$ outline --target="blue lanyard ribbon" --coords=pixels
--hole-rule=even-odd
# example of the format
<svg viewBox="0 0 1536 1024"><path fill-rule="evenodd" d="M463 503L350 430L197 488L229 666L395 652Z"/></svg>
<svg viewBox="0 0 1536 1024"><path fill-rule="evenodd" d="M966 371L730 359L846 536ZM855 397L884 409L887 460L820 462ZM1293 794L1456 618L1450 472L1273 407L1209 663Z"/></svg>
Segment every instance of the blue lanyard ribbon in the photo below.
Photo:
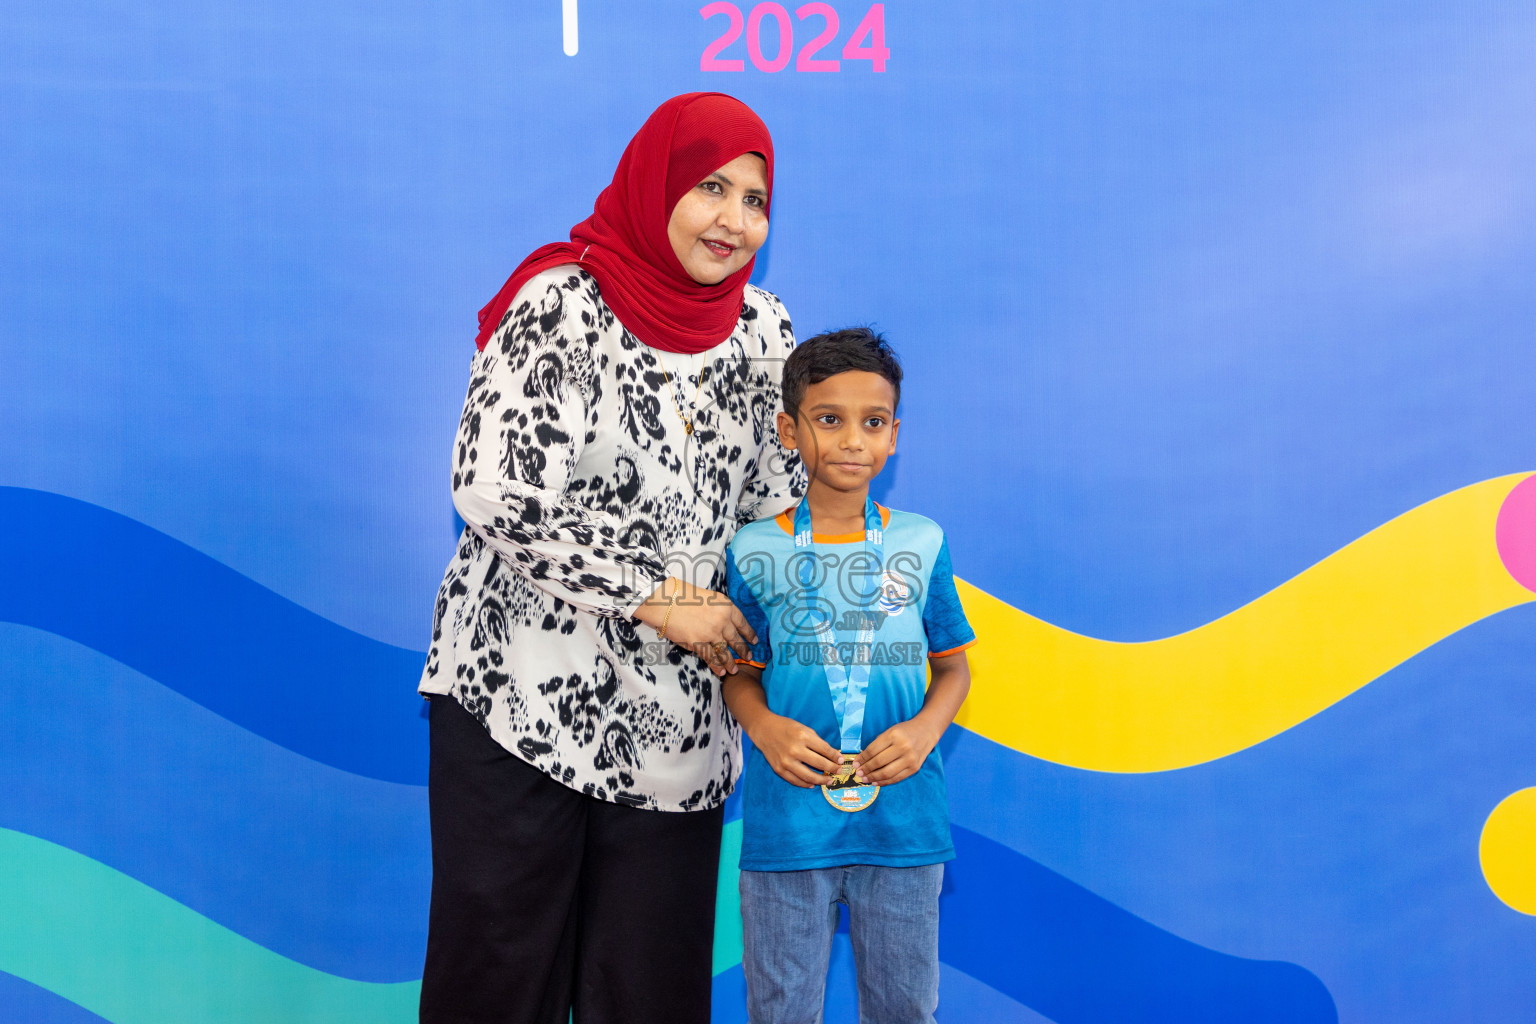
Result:
<svg viewBox="0 0 1536 1024"><path fill-rule="evenodd" d="M794 516L794 545L804 553L799 567L799 580L808 614L815 619L816 640L821 649L821 660L841 734L841 752L856 753L860 751L874 633L874 615L868 615L857 634L850 665L844 666L839 658L834 624L824 612L816 582L818 575L808 501L802 500ZM872 499L866 499L864 551L872 556L877 573L883 565L883 525L878 507ZM874 593L879 594L878 581Z"/></svg>

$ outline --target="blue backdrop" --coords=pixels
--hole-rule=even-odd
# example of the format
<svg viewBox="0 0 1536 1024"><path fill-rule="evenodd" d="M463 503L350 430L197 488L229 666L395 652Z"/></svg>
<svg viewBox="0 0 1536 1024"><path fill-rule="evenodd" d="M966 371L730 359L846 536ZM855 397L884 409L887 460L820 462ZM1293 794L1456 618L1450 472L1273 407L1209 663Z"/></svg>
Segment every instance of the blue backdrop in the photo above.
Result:
<svg viewBox="0 0 1536 1024"><path fill-rule="evenodd" d="M796 57L778 71L778 5L740 4L745 29L716 54L743 71L702 70L733 18L691 1L409 2L19 0L0 12L0 868L0 1017L20 1021L411 1020L429 882L424 723L414 691L436 587L458 528L448 494L448 456L473 348L474 314L525 253L586 216L630 135L662 98L698 88L731 92L755 107L776 137L775 220L756 280L784 298L801 336L858 321L885 329L907 364L900 449L880 483L882 499L945 525L957 575L1030 615L1108 641L1146 641L1196 628L1254 599L1398 514L1477 480L1536 469L1536 60L1536 8L1513 0L1224 6L1197 2L847 3L783 9ZM1049 763L957 727L946 739L959 855L945 897L943 1021L1508 1021L1536 1018L1536 921L1495 897L1478 863L1478 830L1502 797L1536 782L1536 610L1526 604L1462 630L1276 739L1204 765L1145 775L1096 772ZM742 1020L740 968L717 956L717 1020ZM853 1021L850 953L839 941L828 1021Z"/></svg>

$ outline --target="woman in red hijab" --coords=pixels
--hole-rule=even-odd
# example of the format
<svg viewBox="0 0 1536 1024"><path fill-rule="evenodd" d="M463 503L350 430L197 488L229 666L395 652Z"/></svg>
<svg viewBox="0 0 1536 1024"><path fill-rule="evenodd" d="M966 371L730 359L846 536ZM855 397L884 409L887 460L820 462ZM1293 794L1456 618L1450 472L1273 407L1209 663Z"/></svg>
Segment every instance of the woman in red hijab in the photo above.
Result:
<svg viewBox="0 0 1536 1024"><path fill-rule="evenodd" d="M738 525L791 507L804 491L803 470L776 439L780 364L794 344L789 318L778 298L749 284L755 253L766 240L773 180L773 145L764 124L741 102L718 93L694 93L663 102L634 136L591 214L563 241L532 252L484 310L453 459L453 502L467 525L438 594L431 647L419 691L431 698L430 794L434 874L421 1018L426 1023L564 1024L573 1008L577 1024L682 1024L709 1019L714 900L724 802L740 770L740 739L715 682L755 638L738 611L712 588L724 549Z"/></svg>

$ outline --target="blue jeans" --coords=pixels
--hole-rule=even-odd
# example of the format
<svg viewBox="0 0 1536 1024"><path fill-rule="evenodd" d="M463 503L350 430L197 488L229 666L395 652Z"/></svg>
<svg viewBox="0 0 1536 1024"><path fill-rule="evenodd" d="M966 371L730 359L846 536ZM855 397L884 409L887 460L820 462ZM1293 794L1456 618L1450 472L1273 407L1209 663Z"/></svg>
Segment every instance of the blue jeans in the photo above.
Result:
<svg viewBox="0 0 1536 1024"><path fill-rule="evenodd" d="M860 1024L933 1024L938 1000L938 903L943 874L943 864L912 867L852 866L780 872L740 871L740 889L744 931L744 966L750 1024L820 1024L832 942L839 918L838 903L847 904L856 967Z"/></svg>

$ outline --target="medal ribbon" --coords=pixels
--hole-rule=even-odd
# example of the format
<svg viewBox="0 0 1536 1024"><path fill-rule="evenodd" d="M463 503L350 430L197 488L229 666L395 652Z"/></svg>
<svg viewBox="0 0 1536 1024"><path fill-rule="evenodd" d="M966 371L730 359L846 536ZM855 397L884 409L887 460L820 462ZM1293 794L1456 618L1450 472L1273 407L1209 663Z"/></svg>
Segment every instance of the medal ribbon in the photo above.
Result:
<svg viewBox="0 0 1536 1024"><path fill-rule="evenodd" d="M800 564L799 577L809 614L818 618L815 628L817 641L821 648L823 667L841 734L841 752L851 754L860 752L874 630L872 613L858 632L851 665L845 667L838 656L836 635L833 624L828 617L823 616L816 580L818 573L808 501L801 500L794 517L794 545L806 555ZM877 575L875 595L879 594L878 578L883 564L883 526L879 510L872 499L866 499L864 551L873 556Z"/></svg>

